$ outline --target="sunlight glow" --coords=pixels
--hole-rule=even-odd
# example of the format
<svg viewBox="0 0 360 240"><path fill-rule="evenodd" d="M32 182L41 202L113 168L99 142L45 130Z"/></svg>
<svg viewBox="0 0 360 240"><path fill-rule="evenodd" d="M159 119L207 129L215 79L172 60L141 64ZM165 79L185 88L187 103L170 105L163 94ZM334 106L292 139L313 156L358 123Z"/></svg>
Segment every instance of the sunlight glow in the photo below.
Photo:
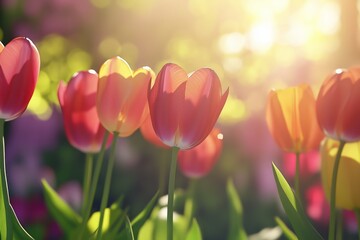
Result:
<svg viewBox="0 0 360 240"><path fill-rule="evenodd" d="M220 37L219 41L218 45L219 44L220 51L224 54L236 54L240 53L243 49L245 45L245 38L241 33L237 32L233 32L231 33L225 34Z"/></svg>
<svg viewBox="0 0 360 240"><path fill-rule="evenodd" d="M276 33L274 24L269 20L265 20L267 21L262 21L255 24L253 26L250 31L248 35L249 40L247 45L249 49L255 52L260 53L264 53L269 50L272 46L275 40L275 37Z"/></svg>

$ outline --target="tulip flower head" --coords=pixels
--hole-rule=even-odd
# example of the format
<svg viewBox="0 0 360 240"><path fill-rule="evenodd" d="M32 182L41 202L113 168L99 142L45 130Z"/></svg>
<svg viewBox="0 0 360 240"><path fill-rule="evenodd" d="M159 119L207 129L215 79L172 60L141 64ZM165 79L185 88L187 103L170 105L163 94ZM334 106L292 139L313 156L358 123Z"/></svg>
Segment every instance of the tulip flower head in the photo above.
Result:
<svg viewBox="0 0 360 240"><path fill-rule="evenodd" d="M356 208L360 208L360 190L359 186L360 178L360 142L356 142L352 143L347 143L344 147L340 161L337 176L336 195L336 199L335 203L337 208L352 210ZM321 156L322 160L321 171L322 181L324 190L327 197L329 199L334 162L339 146L339 141L328 138L323 142L321 149Z"/></svg>
<svg viewBox="0 0 360 240"><path fill-rule="evenodd" d="M190 178L199 178L204 176L210 172L217 161L218 160L222 150L223 136L218 129L213 129L211 133L207 137L204 141L192 149L179 151L178 156L178 161L180 168L181 172L186 176Z"/></svg>
<svg viewBox="0 0 360 240"><path fill-rule="evenodd" d="M30 39L20 37L14 39L4 47L0 41L0 119L3 119L7 121L12 120L20 116L25 111L34 91L38 78L40 66L40 58L37 49Z"/></svg>
<svg viewBox="0 0 360 240"><path fill-rule="evenodd" d="M317 122L315 106L315 99L311 88L305 84L300 84L302 85L281 90L273 90L269 93L267 105L266 118L268 127L272 135L282 150L290 152L300 153L316 149L323 138L323 134Z"/></svg>
<svg viewBox="0 0 360 240"><path fill-rule="evenodd" d="M101 124L98 117L96 107L96 94L98 82L98 75L93 69L88 71L82 71L74 74L68 84L61 82L58 89L58 97L62 111L66 135L70 143L76 148L86 153L94 153L100 151L101 145L106 131ZM109 137L107 144L109 146L112 137Z"/></svg>
<svg viewBox="0 0 360 240"><path fill-rule="evenodd" d="M347 142L360 141L360 112L358 108L360 104L360 67L353 67L348 69L338 69L325 80L320 89L316 104L319 123L326 135L334 139L341 140Z"/></svg>
<svg viewBox="0 0 360 240"><path fill-rule="evenodd" d="M147 101L147 91L153 74L151 69L147 67L140 68L133 72L132 70L125 60L119 57L115 57L108 60L100 67L97 97L97 109L100 120L104 127L110 132L116 132L121 137L125 137L129 136L140 127L148 114Z"/></svg>
<svg viewBox="0 0 360 240"><path fill-rule="evenodd" d="M212 130L226 101L228 94L228 89L223 93L220 81L217 75L213 70L206 68L200 69L188 75L179 65L169 63L163 66L156 79L153 87L149 91L148 97L150 113L154 131L164 144L171 147L177 147L181 149L189 149L194 147L202 142Z"/></svg>

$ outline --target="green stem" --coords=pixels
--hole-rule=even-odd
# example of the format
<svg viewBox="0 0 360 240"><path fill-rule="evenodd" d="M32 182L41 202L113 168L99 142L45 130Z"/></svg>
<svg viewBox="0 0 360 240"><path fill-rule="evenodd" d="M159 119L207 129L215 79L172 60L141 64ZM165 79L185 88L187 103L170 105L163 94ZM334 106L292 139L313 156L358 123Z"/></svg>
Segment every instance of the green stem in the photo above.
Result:
<svg viewBox="0 0 360 240"><path fill-rule="evenodd" d="M5 151L4 130L4 126L5 120L1 119L0 120L0 154L0 170L1 192L2 190L1 195L2 199L0 199L0 209L4 209L5 220L4 218L0 220L5 222L1 224L0 225L0 226L5 225L5 229L1 229L3 230L0 234L0 238L6 240L13 240L12 233L11 211L10 202L8 188L6 173L5 160Z"/></svg>
<svg viewBox="0 0 360 240"><path fill-rule="evenodd" d="M354 211L356 216L358 228L358 239L360 240L360 208L356 208Z"/></svg>
<svg viewBox="0 0 360 240"><path fill-rule="evenodd" d="M92 176L93 166L93 154L87 153L86 155L85 170L83 184L83 198L82 215L84 219L85 215L87 203L89 201L89 197L90 185Z"/></svg>
<svg viewBox="0 0 360 240"><path fill-rule="evenodd" d="M296 164L295 181L295 192L299 200L301 200L300 182L300 153L298 152L296 152Z"/></svg>
<svg viewBox="0 0 360 240"><path fill-rule="evenodd" d="M179 150L177 147L173 147L172 150L171 162L169 179L168 192L168 196L167 217L167 240L172 240L173 238L173 217L174 197L174 192L176 175L177 159L177 155Z"/></svg>
<svg viewBox="0 0 360 240"><path fill-rule="evenodd" d="M83 237L87 222L88 219L90 215L91 209L93 203L97 185L101 170L105 151L106 149L106 144L109 136L109 132L106 132L103 140L100 152L97 159L94 173L93 178L91 182L91 185L89 194L89 198L85 207L84 213L80 230L79 235L79 239L87 239L87 236Z"/></svg>
<svg viewBox="0 0 360 240"><path fill-rule="evenodd" d="M104 219L106 204L107 206L110 191L111 179L114 165L115 155L116 142L118 134L119 133L114 133L114 137L111 146L109 161L108 163L106 175L104 186L104 191L102 197L100 208L100 218L99 223L97 236L96 240L100 240L102 236L102 228Z"/></svg>
<svg viewBox="0 0 360 240"><path fill-rule="evenodd" d="M337 217L336 228L336 235L335 239L338 240L342 240L342 234L343 224L343 220L342 211L338 211Z"/></svg>
<svg viewBox="0 0 360 240"><path fill-rule="evenodd" d="M336 187L338 170L341 157L341 154L346 143L347 142L341 141L340 142L339 147L336 156L333 169L331 183L330 202L330 217L329 236L329 240L333 240L335 239L336 223L336 207L335 209L336 203Z"/></svg>

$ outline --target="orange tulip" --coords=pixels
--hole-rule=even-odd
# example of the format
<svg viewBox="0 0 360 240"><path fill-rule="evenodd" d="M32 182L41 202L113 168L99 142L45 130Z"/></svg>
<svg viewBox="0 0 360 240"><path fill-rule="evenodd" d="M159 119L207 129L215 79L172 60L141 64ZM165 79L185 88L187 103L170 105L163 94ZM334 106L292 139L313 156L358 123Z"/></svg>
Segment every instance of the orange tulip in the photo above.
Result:
<svg viewBox="0 0 360 240"><path fill-rule="evenodd" d="M25 111L34 91L38 79L40 64L40 59L39 54L34 44L29 39L20 37L14 39L4 47L0 41L0 119L3 119L7 121L17 118Z"/></svg>
<svg viewBox="0 0 360 240"><path fill-rule="evenodd" d="M319 146L320 142L323 138L323 134L318 125L315 107L315 99L311 88L305 84L300 84L302 85L281 90L273 90L269 93L267 105L266 118L267 124L272 135L282 150L292 152L299 153L315 149Z"/></svg>
<svg viewBox="0 0 360 240"><path fill-rule="evenodd" d="M222 148L222 140L223 136L218 129L214 128L204 141L192 149L179 151L178 156L178 162L181 170L184 175L190 178L199 178L204 176L209 173L219 158Z"/></svg>
<svg viewBox="0 0 360 240"><path fill-rule="evenodd" d="M155 132L164 144L182 149L190 149L201 143L211 131L226 101L228 94L228 88L224 93L222 90L220 80L213 70L206 68L200 69L191 74L187 75L185 71L177 65L169 63L163 66L155 81L154 86L150 89L148 94L150 114Z"/></svg>
<svg viewBox="0 0 360 240"><path fill-rule="evenodd" d="M58 89L58 96L63 115L65 129L66 135L70 143L76 148L86 153L92 153L100 151L101 145L106 131L102 126L99 120L96 109L96 95L98 80L98 75L95 71L92 70L88 71L82 71L74 74L68 84L61 82ZM108 147L111 141L111 136L108 140Z"/></svg>
<svg viewBox="0 0 360 240"><path fill-rule="evenodd" d="M335 199L336 197L335 205L336 207L350 210L354 210L356 208L360 208L360 190L359 186L360 176L360 142L356 142L352 143L347 143L344 147L340 161L337 176L336 192ZM327 197L329 200L334 163L339 146L339 142L328 138L323 143L321 150L321 156L322 160L321 167L321 172L323 187Z"/></svg>
<svg viewBox="0 0 360 240"><path fill-rule="evenodd" d="M360 111L358 110L360 103L360 66L347 69L338 69L324 81L319 92L316 105L317 107L317 114L320 126L324 131L326 135L334 139L341 140L347 142L360 141Z"/></svg>
<svg viewBox="0 0 360 240"><path fill-rule="evenodd" d="M109 132L115 132L121 137L125 137L129 136L140 127L148 113L147 104L147 94L148 88L152 75L152 70L147 67L138 68L134 73L125 60L119 57L115 57L108 60L100 67L97 97L97 109L100 121Z"/></svg>

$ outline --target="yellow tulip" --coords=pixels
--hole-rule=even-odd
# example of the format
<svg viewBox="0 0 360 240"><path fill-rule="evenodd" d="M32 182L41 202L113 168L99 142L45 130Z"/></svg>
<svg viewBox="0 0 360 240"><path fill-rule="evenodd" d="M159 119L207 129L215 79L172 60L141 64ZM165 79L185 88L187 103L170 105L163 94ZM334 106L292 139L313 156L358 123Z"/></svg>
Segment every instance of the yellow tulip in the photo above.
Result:
<svg viewBox="0 0 360 240"><path fill-rule="evenodd" d="M338 171L336 189L336 207L344 209L352 210L356 208L360 208L360 189L359 185L360 179L360 142L355 142L353 143L347 143L344 147L341 158ZM340 142L329 138L327 138L323 143L321 149L321 157L322 161L321 166L321 173L324 190L328 200L330 197L331 182L334 163Z"/></svg>

